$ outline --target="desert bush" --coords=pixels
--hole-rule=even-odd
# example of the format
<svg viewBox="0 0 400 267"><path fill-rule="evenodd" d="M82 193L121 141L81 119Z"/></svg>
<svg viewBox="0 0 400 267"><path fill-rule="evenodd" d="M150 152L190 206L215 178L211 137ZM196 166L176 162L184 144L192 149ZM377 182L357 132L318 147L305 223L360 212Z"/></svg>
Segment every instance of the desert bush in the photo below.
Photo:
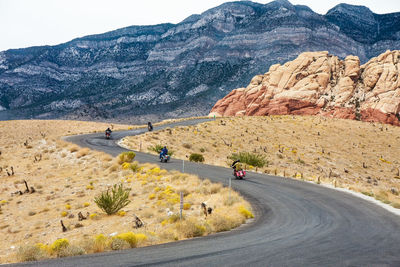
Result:
<svg viewBox="0 0 400 267"><path fill-rule="evenodd" d="M196 237L204 235L206 230L205 226L199 224L194 221L189 219L190 220L184 220L180 222L177 223L176 226L177 231L187 238Z"/></svg>
<svg viewBox="0 0 400 267"><path fill-rule="evenodd" d="M136 161L135 161L130 164L130 168L133 172L137 172L138 171L140 167L139 168L139 163Z"/></svg>
<svg viewBox="0 0 400 267"><path fill-rule="evenodd" d="M201 154L196 153L192 153L191 155L190 153L189 160L189 161L196 162L204 162L204 156Z"/></svg>
<svg viewBox="0 0 400 267"><path fill-rule="evenodd" d="M76 157L79 158L83 157L89 154L90 150L87 148L83 148L81 149L76 153Z"/></svg>
<svg viewBox="0 0 400 267"><path fill-rule="evenodd" d="M116 239L120 239L126 241L130 246L132 248L136 247L138 242L136 235L132 232L125 232L127 233L122 233L116 236Z"/></svg>
<svg viewBox="0 0 400 267"><path fill-rule="evenodd" d="M148 149L148 150L153 151L159 154L164 146L160 144L157 144L153 146L149 146ZM169 156L173 156L174 152L173 150L168 150L168 154Z"/></svg>
<svg viewBox="0 0 400 267"><path fill-rule="evenodd" d="M57 240L51 244L50 248L52 252L54 252L58 254L61 250L67 248L69 246L69 242L68 239L62 238Z"/></svg>
<svg viewBox="0 0 400 267"><path fill-rule="evenodd" d="M229 197L225 197L223 203L226 206L231 206L236 203L240 201L240 198L237 196L231 196Z"/></svg>
<svg viewBox="0 0 400 267"><path fill-rule="evenodd" d="M148 150L153 151L157 153L160 153L162 149L164 146L160 144L157 144L153 146L149 146L148 149Z"/></svg>
<svg viewBox="0 0 400 267"><path fill-rule="evenodd" d="M185 142L182 146L187 149L190 149L192 146L190 144L186 143Z"/></svg>
<svg viewBox="0 0 400 267"><path fill-rule="evenodd" d="M254 215L251 213L253 212L251 212L242 205L238 208L240 214L243 215L246 219L253 218L254 218Z"/></svg>
<svg viewBox="0 0 400 267"><path fill-rule="evenodd" d="M391 204L394 208L399 209L400 209L400 203L393 203Z"/></svg>
<svg viewBox="0 0 400 267"><path fill-rule="evenodd" d="M216 184L212 184L210 187L210 192L211 194L215 194L219 192L221 190L222 186L222 184L218 183Z"/></svg>
<svg viewBox="0 0 400 267"><path fill-rule="evenodd" d="M84 247L86 251L90 251L95 253L102 252L107 249L108 246L110 245L109 240L106 236L102 234L98 234L92 239L87 239L84 245Z"/></svg>
<svg viewBox="0 0 400 267"><path fill-rule="evenodd" d="M121 153L118 157L118 163L121 164L125 163L125 162L129 163L132 162L136 155L133 151L129 151Z"/></svg>
<svg viewBox="0 0 400 267"><path fill-rule="evenodd" d="M238 226L242 223L244 222L244 221L243 217L239 216L233 217L234 216L229 216L217 213L215 213L208 221L215 232L228 231Z"/></svg>
<svg viewBox="0 0 400 267"><path fill-rule="evenodd" d="M128 249L130 248L130 244L126 241L122 239L116 238L112 240L111 245L111 249L114 250L121 250Z"/></svg>
<svg viewBox="0 0 400 267"><path fill-rule="evenodd" d="M79 150L79 147L75 145L73 146L69 149L71 153L73 153Z"/></svg>
<svg viewBox="0 0 400 267"><path fill-rule="evenodd" d="M233 153L229 158L232 160L236 160L239 159L241 163L243 163L256 167L264 167L266 164L268 167L268 162L265 157L265 156L248 152L241 152L237 153Z"/></svg>
<svg viewBox="0 0 400 267"><path fill-rule="evenodd" d="M128 205L131 201L128 199L129 197L130 188L124 188L122 184L117 185L116 183L110 190L110 188L106 191L103 192L99 195L95 197L94 201L100 209L107 213L109 215L113 214L117 212L124 207Z"/></svg>
<svg viewBox="0 0 400 267"><path fill-rule="evenodd" d="M62 248L58 253L58 257L67 257L81 255L85 254L85 250L83 248L73 245L69 245L69 246Z"/></svg>
<svg viewBox="0 0 400 267"><path fill-rule="evenodd" d="M26 245L19 247L16 255L16 256L19 261L35 261L43 259L45 255L44 254L42 250L37 246L31 245Z"/></svg>
<svg viewBox="0 0 400 267"><path fill-rule="evenodd" d="M200 152L203 153L205 152L205 149L204 148L200 148Z"/></svg>

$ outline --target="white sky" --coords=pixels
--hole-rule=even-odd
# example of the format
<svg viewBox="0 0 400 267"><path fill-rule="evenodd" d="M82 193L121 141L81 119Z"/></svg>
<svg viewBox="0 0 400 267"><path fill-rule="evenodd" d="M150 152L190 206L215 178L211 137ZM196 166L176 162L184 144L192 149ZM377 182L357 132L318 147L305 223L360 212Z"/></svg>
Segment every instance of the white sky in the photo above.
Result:
<svg viewBox="0 0 400 267"><path fill-rule="evenodd" d="M101 33L132 25L149 25L169 22L177 23L192 14L199 14L210 8L217 6L228 1L220 0L0 0L0 51L12 48L20 48L41 45L53 45L68 41L75 38L91 34ZM400 0L291 0L291 4L298 4L307 5L317 13L324 14L331 8L344 1L349 4L362 5L369 7L374 12L380 14L400 11ZM260 3L267 3L271 0L256 0Z"/></svg>

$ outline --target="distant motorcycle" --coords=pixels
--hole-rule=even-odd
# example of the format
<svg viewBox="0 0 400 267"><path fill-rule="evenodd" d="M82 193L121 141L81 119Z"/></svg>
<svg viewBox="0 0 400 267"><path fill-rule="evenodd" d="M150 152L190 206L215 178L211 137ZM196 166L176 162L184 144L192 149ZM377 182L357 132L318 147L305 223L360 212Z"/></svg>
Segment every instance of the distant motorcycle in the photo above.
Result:
<svg viewBox="0 0 400 267"><path fill-rule="evenodd" d="M237 171L234 169L233 174L236 179L244 179L245 175L246 177L246 172L245 170L241 170Z"/></svg>
<svg viewBox="0 0 400 267"><path fill-rule="evenodd" d="M152 126L151 122L148 122L148 131L152 131L153 130L153 126Z"/></svg>
<svg viewBox="0 0 400 267"><path fill-rule="evenodd" d="M160 161L166 163L170 160L170 156L168 155L161 155L160 157Z"/></svg>
<svg viewBox="0 0 400 267"><path fill-rule="evenodd" d="M111 137L111 132L106 132L105 135L106 139L110 139Z"/></svg>

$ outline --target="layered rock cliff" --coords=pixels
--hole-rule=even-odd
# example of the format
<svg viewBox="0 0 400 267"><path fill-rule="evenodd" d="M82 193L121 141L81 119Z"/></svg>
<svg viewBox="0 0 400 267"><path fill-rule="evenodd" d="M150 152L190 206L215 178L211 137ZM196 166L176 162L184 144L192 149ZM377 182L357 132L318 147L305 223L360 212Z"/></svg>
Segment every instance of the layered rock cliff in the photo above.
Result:
<svg viewBox="0 0 400 267"><path fill-rule="evenodd" d="M400 13L378 15L364 7L339 4L324 15L317 14L305 6L295 6L284 0L278 0L265 5L246 1L231 2L190 17L178 24L165 24L150 26L133 26L102 34L83 37L61 45L34 47L0 52L0 119L25 118L54 118L99 119L109 118L128 119L136 118L147 119L149 115L154 119L207 114L214 103L234 88L241 86L273 64L293 60L300 52L326 50L342 58L350 54L358 56L362 63L388 49L400 49Z"/></svg>
<svg viewBox="0 0 400 267"><path fill-rule="evenodd" d="M309 52L300 54L295 60L282 64L272 65L267 73L255 76L246 88L235 89L222 99L217 102L211 111L210 116L271 115L293 114L300 115L320 115L374 122L381 122L400 126L400 50L386 52L361 65L358 56L348 56L343 60L326 52Z"/></svg>

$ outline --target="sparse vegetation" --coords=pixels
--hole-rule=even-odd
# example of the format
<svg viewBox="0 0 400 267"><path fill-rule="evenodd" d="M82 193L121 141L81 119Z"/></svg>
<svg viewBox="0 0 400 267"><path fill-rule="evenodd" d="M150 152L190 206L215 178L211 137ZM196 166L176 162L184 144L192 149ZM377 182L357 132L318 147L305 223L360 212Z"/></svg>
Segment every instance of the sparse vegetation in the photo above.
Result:
<svg viewBox="0 0 400 267"><path fill-rule="evenodd" d="M129 152L124 152L122 153L118 156L119 160L118 164L128 163L132 162L136 155L133 151L127 151Z"/></svg>
<svg viewBox="0 0 400 267"><path fill-rule="evenodd" d="M208 201L208 206L224 212L231 207L236 223L231 225L240 224L243 220L236 206L240 203L247 207L243 199L231 190L231 196L238 200L229 207L224 204L229 192L221 184L213 184L208 180L202 181L194 176L177 172L168 172L152 164L140 164L128 156L123 159L83 148L58 140L62 135L104 130L108 125L84 122L52 121L15 121L11 122L0 122L1 171L2 187L0 191L0 212L7 215L15 224L4 223L0 224L0 234L6 238L0 240L0 262L5 263L24 260L17 256L22 250L16 249L11 254L10 246L22 247L32 241L34 245L23 253L33 257L23 256L27 260L62 257L127 248L132 247L127 241L117 238L120 233L126 233L133 230L136 240L136 247L184 239L188 236L207 235L216 231L211 225L204 223L204 216L200 209L200 201ZM96 205L91 205L92 201L109 188L111 194L112 184L121 184L126 188L135 188L135 192L129 191L129 198L135 199L124 208L115 213L120 216L109 216ZM191 234L180 233L177 226L180 222L179 211L179 192L184 192L184 204L183 217L185 221L192 221L196 226ZM31 186L35 188L35 193L23 193L27 189L31 190ZM192 152L201 150L199 146L192 145ZM27 149L23 144L27 139L31 148ZM92 233L98 233L100 228L103 233L92 238ZM27 220L30 224L29 229L23 229ZM40 132L44 132L43 128L49 129L44 137ZM15 195L16 190L21 191L24 195ZM175 136L175 129L171 129L171 137ZM29 179L27 188L23 179ZM62 236L68 243L58 240ZM215 214L211 214L207 219L208 222ZM17 207L23 212L15 212ZM38 241L47 243L34 243Z"/></svg>
<svg viewBox="0 0 400 267"><path fill-rule="evenodd" d="M191 155L190 153L189 160L189 161L198 162L204 162L204 156L201 154L196 153L192 153Z"/></svg>
<svg viewBox="0 0 400 267"><path fill-rule="evenodd" d="M238 153L234 153L229 157L231 160L235 160L239 159L241 163L244 163L252 166L259 167L263 167L268 164L267 159L266 161L265 156L258 154L247 152L240 152Z"/></svg>
<svg viewBox="0 0 400 267"><path fill-rule="evenodd" d="M395 203L400 203L400 195L389 193L387 197L380 195L378 191L392 189L399 193L400 165L398 158L400 147L396 145L400 139L400 127L348 120L332 119L323 117L293 116L279 116L221 118L199 125L172 129L172 134L160 131L158 135L159 140L163 140L172 149L176 151L176 158L185 159L192 153L199 151L203 154L205 163L226 166L238 158L228 158L233 154L239 155L243 151L256 155L260 155L266 162L263 167L242 160L242 167L248 169L278 176L282 176L311 181L320 184L328 184L347 188L359 192L367 192L373 196L377 196L383 202L396 207ZM141 143L145 146L152 146L156 143L150 139L145 140L153 134L149 133L145 136L131 137L124 139L126 145ZM190 148L185 148L182 143L183 139L185 143L190 144Z"/></svg>
<svg viewBox="0 0 400 267"><path fill-rule="evenodd" d="M102 192L99 196L95 197L94 201L100 209L107 213L109 215L111 215L117 212L121 209L126 206L130 203L129 196L130 188L124 188L122 184L117 185L116 183L111 189L107 189L107 191Z"/></svg>

